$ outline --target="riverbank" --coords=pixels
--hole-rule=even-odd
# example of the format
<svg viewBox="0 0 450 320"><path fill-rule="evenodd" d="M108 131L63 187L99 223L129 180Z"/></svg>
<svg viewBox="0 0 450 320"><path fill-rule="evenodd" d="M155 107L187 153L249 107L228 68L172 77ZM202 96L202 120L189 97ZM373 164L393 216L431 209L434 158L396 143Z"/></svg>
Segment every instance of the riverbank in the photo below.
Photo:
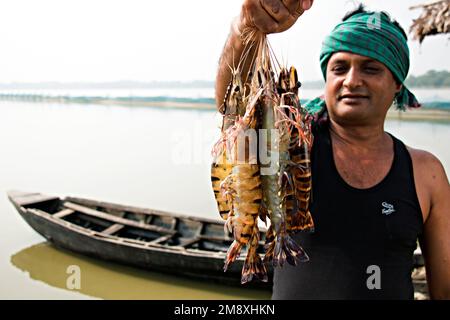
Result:
<svg viewBox="0 0 450 320"><path fill-rule="evenodd" d="M420 121L435 121L450 122L450 110L446 110L427 108L425 104L425 106L418 109L404 111L400 111L392 109L388 111L387 115L387 119L392 120L397 120Z"/></svg>
<svg viewBox="0 0 450 320"><path fill-rule="evenodd" d="M148 107L167 108L186 109L209 110L215 110L215 102L213 98L188 98L164 96L121 96L117 97L93 96L73 96L29 94L0 94L0 101L22 102L37 103L48 103L71 104L85 104L108 105L113 105L129 107Z"/></svg>
<svg viewBox="0 0 450 320"><path fill-rule="evenodd" d="M131 107L149 107L169 109L187 109L211 111L216 110L215 102L213 98L187 98L160 96L148 97L131 96L125 97L79 96L51 96L31 94L30 95L24 94L0 94L0 101L43 103L82 104L92 104ZM387 119L392 120L425 121L433 121L450 122L450 108L435 108L436 103L424 103L424 107L419 109L409 110L405 112L396 110L392 107L387 114Z"/></svg>

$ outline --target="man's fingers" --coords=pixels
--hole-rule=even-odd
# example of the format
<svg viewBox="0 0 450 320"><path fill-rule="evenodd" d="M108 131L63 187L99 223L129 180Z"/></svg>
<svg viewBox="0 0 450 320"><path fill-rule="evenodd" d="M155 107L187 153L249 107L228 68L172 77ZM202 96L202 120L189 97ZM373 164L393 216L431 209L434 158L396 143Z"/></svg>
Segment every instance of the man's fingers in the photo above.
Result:
<svg viewBox="0 0 450 320"><path fill-rule="evenodd" d="M243 7L243 15L245 19L245 25L256 27L260 31L264 33L271 33L275 32L278 28L278 21L271 16L265 9L262 5L261 0L254 1L246 1Z"/></svg>
<svg viewBox="0 0 450 320"><path fill-rule="evenodd" d="M282 0L285 6L292 15L300 16L304 11L305 11L310 9L313 3L313 0Z"/></svg>
<svg viewBox="0 0 450 320"><path fill-rule="evenodd" d="M265 12L261 14L256 16L253 16L252 21L253 25L259 30L264 33L272 33L276 31L279 27L279 25L277 21L266 12L264 11Z"/></svg>
<svg viewBox="0 0 450 320"><path fill-rule="evenodd" d="M282 0L283 3L288 10L291 14L295 12L301 5L302 0Z"/></svg>
<svg viewBox="0 0 450 320"><path fill-rule="evenodd" d="M313 3L314 0L303 0L302 3L302 7L304 11L305 9L305 11L310 9L312 7Z"/></svg>
<svg viewBox="0 0 450 320"><path fill-rule="evenodd" d="M277 22L283 22L290 17L290 13L281 0L260 0L260 3L263 9Z"/></svg>
<svg viewBox="0 0 450 320"><path fill-rule="evenodd" d="M241 12L241 20L244 25L256 27L259 30L264 33L273 33L285 31L293 25L301 14L312 6L313 0L245 0Z"/></svg>

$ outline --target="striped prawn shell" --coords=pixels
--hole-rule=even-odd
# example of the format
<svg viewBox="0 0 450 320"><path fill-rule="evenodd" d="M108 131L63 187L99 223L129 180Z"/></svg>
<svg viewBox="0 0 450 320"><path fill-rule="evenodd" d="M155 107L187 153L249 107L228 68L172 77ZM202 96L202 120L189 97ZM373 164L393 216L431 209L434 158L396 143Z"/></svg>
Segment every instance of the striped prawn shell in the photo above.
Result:
<svg viewBox="0 0 450 320"><path fill-rule="evenodd" d="M259 245L260 236L258 225L255 223L250 241L249 249L247 253L246 259L243 266L241 278L241 283L243 284L248 282L255 278L259 279L260 281L267 282L268 280L267 269L260 256L257 250Z"/></svg>
<svg viewBox="0 0 450 320"><path fill-rule="evenodd" d="M287 203L287 222L289 231L314 231L314 223L310 211L309 212L312 187L311 162L307 144L303 141L299 147L298 144L290 150L291 157L291 161L297 165L291 168L292 178L292 187Z"/></svg>
<svg viewBox="0 0 450 320"><path fill-rule="evenodd" d="M256 277L267 282L267 271L257 250L259 243L259 236L258 219L261 209L262 190L259 165L249 151L250 145L246 139L236 139L228 150L237 158L237 152L242 149L240 143L244 143L245 157L242 162L236 162L233 166L230 174L225 180L222 186L226 194L230 195L228 204L230 208L230 213L226 224L233 233L234 240L228 251L226 256L224 270L238 257L243 247L248 247L246 259L243 266L241 282L245 283ZM259 97L262 91L255 90L247 102L245 114L241 120L237 121L238 131L244 133L249 129L254 129L258 128Z"/></svg>
<svg viewBox="0 0 450 320"><path fill-rule="evenodd" d="M224 184L231 197L229 204L231 208L227 223L231 228L234 238L234 240L227 252L225 260L224 270L226 271L229 265L235 261L240 254L242 248L248 246L247 256L243 266L241 282L244 283L249 281L255 276L265 281L267 280L266 270L259 255L256 250L259 244L259 240L258 217L260 212L262 195L261 182L259 174L259 165L255 164L236 164L232 170L232 174L225 179Z"/></svg>
<svg viewBox="0 0 450 320"><path fill-rule="evenodd" d="M248 243L253 233L253 227L257 222L261 209L262 189L260 173L260 166L249 152L250 145L248 140L244 139L240 140L236 139L234 143L229 149L236 159L238 150L245 149L245 154L244 161L234 163L229 178L230 183L226 184L228 193L233 195L232 201L228 203L233 214L233 227L235 240L244 245ZM257 93L254 99L247 105L247 109L242 120L237 123L242 133L249 129L254 129L258 127L257 112L259 107L258 100L259 95ZM246 143L242 149L238 143Z"/></svg>
<svg viewBox="0 0 450 320"><path fill-rule="evenodd" d="M227 220L229 216L230 207L226 198L223 194L221 186L225 178L231 174L233 164L230 158L227 154L226 145L226 133L230 128L234 126L238 115L243 113L244 109L243 94L242 92L243 88L241 76L237 70L233 70L231 80L226 91L223 103L219 108L219 112L223 114L222 127L222 134L213 151L214 159L211 165L211 182L219 213L222 219Z"/></svg>
<svg viewBox="0 0 450 320"><path fill-rule="evenodd" d="M287 104L297 108L302 116L300 120L301 122L301 127L307 129L302 131L302 135L300 135L298 129L292 130L290 138L291 141L289 151L290 160L292 164L289 169L291 181L284 193L286 208L286 227L289 232L304 231L312 231L314 228L314 223L309 209L312 187L311 165L309 149L309 143L313 137L310 133L310 125L307 121L304 110L303 111L298 96L298 90L301 85L299 81L296 69L292 66L288 73L286 69L280 73L278 92L289 92L295 94L287 96ZM304 138L309 140L308 142Z"/></svg>
<svg viewBox="0 0 450 320"><path fill-rule="evenodd" d="M218 209L220 215L223 220L227 220L229 215L230 207L227 200L222 191L222 183L231 173L233 165L229 159L227 159L226 150L227 149L223 148L218 156L213 162L211 166L211 179L212 187L216 201Z"/></svg>
<svg viewBox="0 0 450 320"><path fill-rule="evenodd" d="M259 174L259 166L255 164L240 164L233 167L232 175L233 180L231 188L233 189L235 196L235 200L233 203L233 211L234 215L233 220L233 225L234 239L244 245L248 244L253 233L253 229L257 222L260 210L262 195L261 182Z"/></svg>

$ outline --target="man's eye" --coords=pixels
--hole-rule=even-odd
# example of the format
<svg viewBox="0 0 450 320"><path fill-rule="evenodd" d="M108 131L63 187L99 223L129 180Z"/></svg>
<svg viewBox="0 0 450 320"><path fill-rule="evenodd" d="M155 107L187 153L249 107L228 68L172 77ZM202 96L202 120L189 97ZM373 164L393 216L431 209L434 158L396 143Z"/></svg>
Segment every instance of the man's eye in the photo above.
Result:
<svg viewBox="0 0 450 320"><path fill-rule="evenodd" d="M370 73L377 73L379 70L379 68L375 67L366 67L365 70Z"/></svg>
<svg viewBox="0 0 450 320"><path fill-rule="evenodd" d="M346 68L342 66L336 66L332 68L332 71L336 73L341 73L345 72Z"/></svg>

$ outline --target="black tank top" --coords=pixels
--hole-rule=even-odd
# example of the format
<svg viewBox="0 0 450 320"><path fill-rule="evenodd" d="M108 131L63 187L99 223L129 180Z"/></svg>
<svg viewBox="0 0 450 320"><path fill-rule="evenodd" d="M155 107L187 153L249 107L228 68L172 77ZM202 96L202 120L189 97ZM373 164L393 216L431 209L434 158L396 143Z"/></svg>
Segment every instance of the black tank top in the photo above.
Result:
<svg viewBox="0 0 450 320"><path fill-rule="evenodd" d="M308 253L310 261L294 267L288 264L274 269L274 282L272 299L413 299L414 293L411 277L413 265L413 253L417 246L417 239L422 234L423 224L421 211L415 188L411 158L404 144L391 135L394 143L394 159L389 172L381 182L369 189L356 189L345 182L339 174L334 163L330 134L327 124L314 129L315 138L311 156L313 181L311 211L315 224L315 233L298 233L293 237Z"/></svg>

